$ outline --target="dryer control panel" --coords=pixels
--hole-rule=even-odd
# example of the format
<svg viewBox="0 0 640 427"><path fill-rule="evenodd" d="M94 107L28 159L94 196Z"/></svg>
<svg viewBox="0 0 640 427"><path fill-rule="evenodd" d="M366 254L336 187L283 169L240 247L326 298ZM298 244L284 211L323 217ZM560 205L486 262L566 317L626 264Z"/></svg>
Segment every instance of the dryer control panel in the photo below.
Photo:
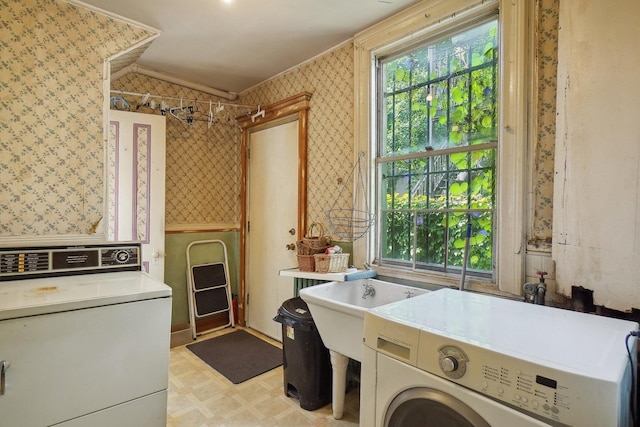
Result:
<svg viewBox="0 0 640 427"><path fill-rule="evenodd" d="M110 243L98 245L73 245L44 247L0 248L0 281L82 274L112 271L133 271L141 269L141 247L139 243Z"/></svg>

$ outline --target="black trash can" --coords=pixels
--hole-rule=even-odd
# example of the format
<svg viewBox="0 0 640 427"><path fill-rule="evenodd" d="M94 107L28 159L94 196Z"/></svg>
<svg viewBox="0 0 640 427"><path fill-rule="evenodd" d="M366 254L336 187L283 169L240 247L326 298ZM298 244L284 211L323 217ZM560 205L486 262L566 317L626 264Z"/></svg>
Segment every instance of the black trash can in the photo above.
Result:
<svg viewBox="0 0 640 427"><path fill-rule="evenodd" d="M324 346L307 305L299 296L285 301L278 310L278 314L272 319L282 324L283 363L284 375L284 394L298 399L301 408L311 411L322 407L331 402L331 394L332 374L330 358L328 349Z"/></svg>

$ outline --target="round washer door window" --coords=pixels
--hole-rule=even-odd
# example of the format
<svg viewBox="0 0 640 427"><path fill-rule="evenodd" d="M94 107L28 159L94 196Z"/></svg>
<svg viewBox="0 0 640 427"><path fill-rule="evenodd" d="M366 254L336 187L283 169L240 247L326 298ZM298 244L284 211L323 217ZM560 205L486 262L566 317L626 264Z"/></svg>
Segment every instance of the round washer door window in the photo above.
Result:
<svg viewBox="0 0 640 427"><path fill-rule="evenodd" d="M391 427L491 427L480 415L459 399L437 390L426 388L415 388L404 391L394 398L386 412L384 426Z"/></svg>

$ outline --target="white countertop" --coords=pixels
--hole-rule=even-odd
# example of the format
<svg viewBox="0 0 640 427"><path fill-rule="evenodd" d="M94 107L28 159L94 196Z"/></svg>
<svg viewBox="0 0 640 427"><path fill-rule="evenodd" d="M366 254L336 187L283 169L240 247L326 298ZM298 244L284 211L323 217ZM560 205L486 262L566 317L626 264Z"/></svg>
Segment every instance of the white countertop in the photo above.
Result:
<svg viewBox="0 0 640 427"><path fill-rule="evenodd" d="M329 282L332 281L348 281L350 275L354 275L366 272L368 270L348 270L344 272L336 273L329 273L307 272L300 271L299 268L293 268L289 269L284 269L279 271L279 275L289 277L309 279L317 280L321 280Z"/></svg>
<svg viewBox="0 0 640 427"><path fill-rule="evenodd" d="M577 369L596 375L606 373L612 377L618 374L619 364L608 364L610 360L626 362L625 338L627 333L638 329L639 324L635 322L511 300L487 295L446 288L374 308L367 315L377 316L392 324L403 324L424 331L423 335L431 334L484 348L522 360L530 361L564 370Z"/></svg>
<svg viewBox="0 0 640 427"><path fill-rule="evenodd" d="M0 320L93 307L158 298L168 297L172 296L172 289L165 284L154 279L146 273L139 271L87 274L70 276L8 281L0 282Z"/></svg>

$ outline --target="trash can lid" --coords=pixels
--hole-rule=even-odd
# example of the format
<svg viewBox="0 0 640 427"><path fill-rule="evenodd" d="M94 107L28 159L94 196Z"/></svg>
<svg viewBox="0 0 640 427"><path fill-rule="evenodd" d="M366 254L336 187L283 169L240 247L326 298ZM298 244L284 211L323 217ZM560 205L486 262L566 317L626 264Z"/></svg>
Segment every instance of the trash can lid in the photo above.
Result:
<svg viewBox="0 0 640 427"><path fill-rule="evenodd" d="M311 314L306 303L303 299L299 297L295 297L284 302L278 311L281 316L294 320L301 322L307 322L312 323L313 321Z"/></svg>

